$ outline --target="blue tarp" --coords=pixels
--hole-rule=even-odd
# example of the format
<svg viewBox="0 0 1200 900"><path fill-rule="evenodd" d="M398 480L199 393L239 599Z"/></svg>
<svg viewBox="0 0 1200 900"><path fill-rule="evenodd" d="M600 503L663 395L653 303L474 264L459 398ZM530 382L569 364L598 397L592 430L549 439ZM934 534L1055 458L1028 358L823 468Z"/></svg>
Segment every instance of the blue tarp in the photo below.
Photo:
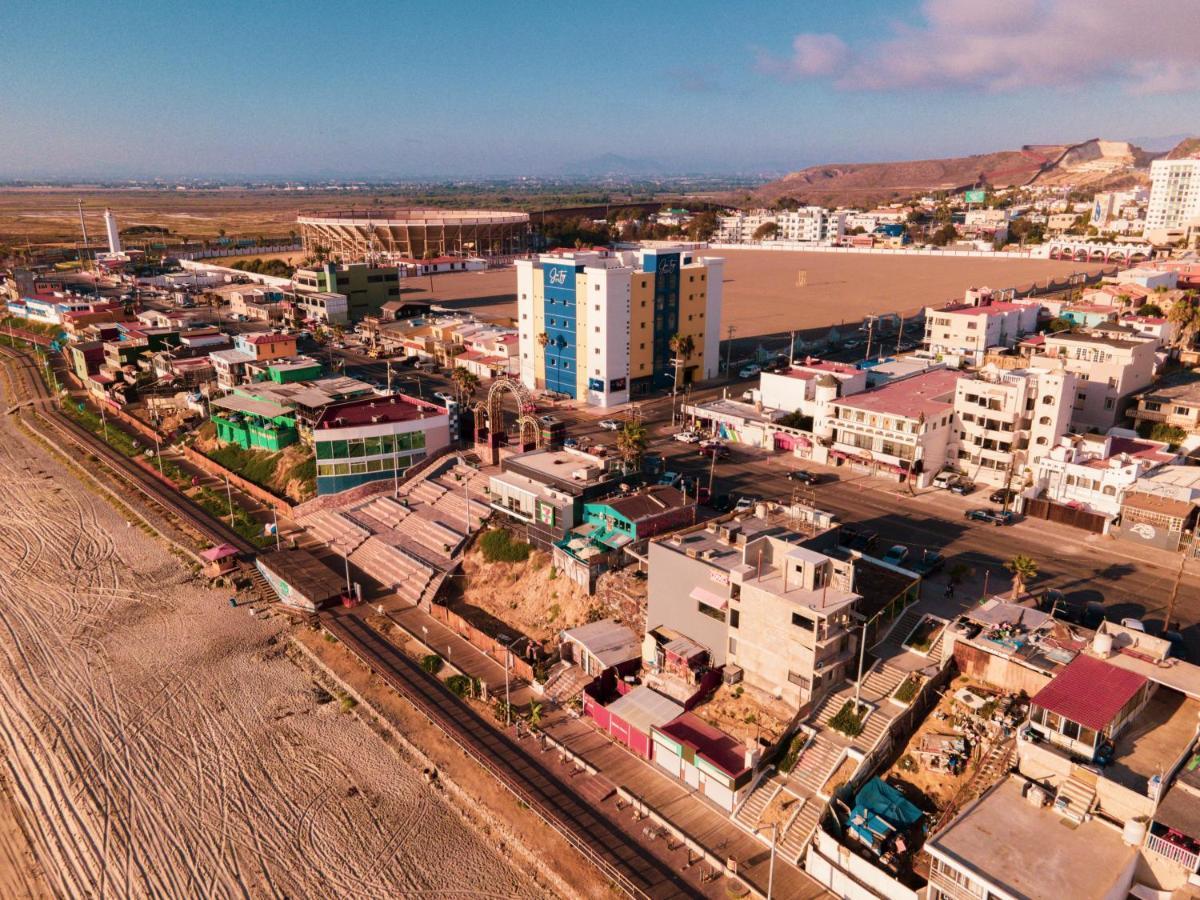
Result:
<svg viewBox="0 0 1200 900"><path fill-rule="evenodd" d="M902 831L920 822L924 815L921 810L910 802L897 790L878 778L874 778L863 786L855 798L854 815L859 815L868 820L872 817L877 817Z"/></svg>

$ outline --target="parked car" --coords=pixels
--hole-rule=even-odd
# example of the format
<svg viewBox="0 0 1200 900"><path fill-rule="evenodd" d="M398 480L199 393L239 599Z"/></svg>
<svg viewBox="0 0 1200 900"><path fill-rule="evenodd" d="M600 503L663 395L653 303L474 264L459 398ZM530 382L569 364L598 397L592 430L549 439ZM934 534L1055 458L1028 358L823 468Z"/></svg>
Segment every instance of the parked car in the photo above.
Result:
<svg viewBox="0 0 1200 900"><path fill-rule="evenodd" d="M884 562L898 566L902 564L907 558L909 554L909 550L906 546L897 544L890 547L882 558Z"/></svg>
<svg viewBox="0 0 1200 900"><path fill-rule="evenodd" d="M1010 511L1004 511L987 508L980 508L967 511L964 516L967 520L987 522L997 526L1011 525L1015 519L1015 514Z"/></svg>
<svg viewBox="0 0 1200 900"><path fill-rule="evenodd" d="M725 445L717 443L704 446L702 444L698 451L701 456L712 457L718 460L723 460L729 458L730 454L729 450Z"/></svg>
<svg viewBox="0 0 1200 900"><path fill-rule="evenodd" d="M750 378L760 374L762 370L760 366L756 364L749 364L739 369L738 376L741 378Z"/></svg>
<svg viewBox="0 0 1200 900"><path fill-rule="evenodd" d="M754 402L754 389L748 389L742 393L741 397L742 401L747 402Z"/></svg>
<svg viewBox="0 0 1200 900"><path fill-rule="evenodd" d="M724 441L718 438L708 438L710 439L705 439L700 442L700 448L707 448L717 446L724 446Z"/></svg>
<svg viewBox="0 0 1200 900"><path fill-rule="evenodd" d="M659 478L659 484L674 487L679 487L682 477L681 473L673 471L666 471Z"/></svg>
<svg viewBox="0 0 1200 900"><path fill-rule="evenodd" d="M689 444L699 443L702 439L702 436L693 431L687 430L688 431L679 432L673 435L674 440Z"/></svg>
<svg viewBox="0 0 1200 900"><path fill-rule="evenodd" d="M735 505L735 500L728 494L720 494L711 497L708 501L708 505L716 511L722 513L731 511Z"/></svg>
<svg viewBox="0 0 1200 900"><path fill-rule="evenodd" d="M1004 488L1000 488L989 495L989 502L1002 505L1010 504L1018 497L1018 492Z"/></svg>
<svg viewBox="0 0 1200 900"><path fill-rule="evenodd" d="M653 476L665 471L665 460L661 453L648 453L643 456L642 461L643 471L649 475Z"/></svg>
<svg viewBox="0 0 1200 900"><path fill-rule="evenodd" d="M951 484L949 488L950 492L960 496L964 496L973 493L975 489L974 483L964 479L958 479Z"/></svg>
<svg viewBox="0 0 1200 900"><path fill-rule="evenodd" d="M813 485L817 483L818 479L816 475L805 470L797 469L788 472L786 477L790 480L798 482L807 485Z"/></svg>
<svg viewBox="0 0 1200 900"><path fill-rule="evenodd" d="M574 449L580 446L579 442L576 438L572 437L567 437L563 442L563 447L567 449Z"/></svg>
<svg viewBox="0 0 1200 900"><path fill-rule="evenodd" d="M961 477L959 474L950 470L944 470L934 477L932 484L934 488L947 489Z"/></svg>
<svg viewBox="0 0 1200 900"><path fill-rule="evenodd" d="M1124 627L1128 629L1144 633L1146 632L1144 625L1140 619L1132 618L1123 618L1120 624Z"/></svg>
<svg viewBox="0 0 1200 900"><path fill-rule="evenodd" d="M552 425L558 423L559 421L555 416L547 414L538 417L539 422L544 425Z"/></svg>
<svg viewBox="0 0 1200 900"><path fill-rule="evenodd" d="M1056 601L1050 611L1054 617L1066 622L1080 625L1085 628L1096 629L1105 617L1104 606L1100 603L1095 601L1083 602L1073 601L1065 597L1060 600Z"/></svg>
<svg viewBox="0 0 1200 900"><path fill-rule="evenodd" d="M621 424L614 420L606 419L600 421L599 424L602 430L615 432L621 430Z"/></svg>
<svg viewBox="0 0 1200 900"><path fill-rule="evenodd" d="M873 548L878 543L878 533L849 526L843 526L839 531L839 542L851 549L865 552Z"/></svg>
<svg viewBox="0 0 1200 900"><path fill-rule="evenodd" d="M925 550L920 559L910 564L909 568L914 571L923 576L928 576L933 574L943 568L945 561L944 557L940 552Z"/></svg>
<svg viewBox="0 0 1200 900"><path fill-rule="evenodd" d="M455 397L445 392L438 391L434 393L434 397L439 400L445 403L453 402Z"/></svg>
<svg viewBox="0 0 1200 900"><path fill-rule="evenodd" d="M735 507L735 511L740 512L752 510L757 502L757 499L751 497L743 496L738 498Z"/></svg>

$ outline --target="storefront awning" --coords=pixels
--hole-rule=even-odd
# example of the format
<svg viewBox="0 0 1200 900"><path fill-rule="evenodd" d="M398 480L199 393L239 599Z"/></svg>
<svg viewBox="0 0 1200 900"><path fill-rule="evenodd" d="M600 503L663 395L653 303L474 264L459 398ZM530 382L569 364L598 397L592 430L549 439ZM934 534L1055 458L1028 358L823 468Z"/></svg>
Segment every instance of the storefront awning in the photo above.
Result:
<svg viewBox="0 0 1200 900"><path fill-rule="evenodd" d="M728 608L728 600L712 592L700 587L695 587L689 595L690 598L704 603L709 606L723 611Z"/></svg>

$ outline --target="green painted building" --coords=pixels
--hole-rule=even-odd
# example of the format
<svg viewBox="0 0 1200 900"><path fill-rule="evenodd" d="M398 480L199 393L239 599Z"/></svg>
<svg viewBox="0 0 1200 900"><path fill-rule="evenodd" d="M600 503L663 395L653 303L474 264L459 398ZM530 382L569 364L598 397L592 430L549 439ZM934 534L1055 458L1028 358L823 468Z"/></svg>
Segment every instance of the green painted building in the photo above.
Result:
<svg viewBox="0 0 1200 900"><path fill-rule="evenodd" d="M215 426L218 439L223 443L233 443L247 450L256 449L276 453L299 440L294 414L290 409L279 404L264 400L250 398L237 394L231 394L211 401L211 418Z"/></svg>

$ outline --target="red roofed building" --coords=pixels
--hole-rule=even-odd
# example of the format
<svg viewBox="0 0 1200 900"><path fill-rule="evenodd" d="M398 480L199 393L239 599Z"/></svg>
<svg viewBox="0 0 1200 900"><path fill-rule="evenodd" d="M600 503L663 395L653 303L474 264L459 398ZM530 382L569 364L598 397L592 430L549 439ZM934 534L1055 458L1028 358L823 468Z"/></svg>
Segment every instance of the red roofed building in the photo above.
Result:
<svg viewBox="0 0 1200 900"><path fill-rule="evenodd" d="M878 474L892 474L904 482L911 474L919 487L925 487L949 460L956 434L954 422L954 401L956 385L963 374L957 371L939 369L839 399L834 404L834 415L820 427L828 429L831 443L829 457L839 464L846 464Z"/></svg>
<svg viewBox="0 0 1200 900"><path fill-rule="evenodd" d="M705 722L693 713L686 712L665 725L651 727L654 762L665 771L698 791L721 808L732 812L750 791L757 754L729 735Z"/></svg>
<svg viewBox="0 0 1200 900"><path fill-rule="evenodd" d="M925 348L935 354L960 357L976 365L982 364L986 351L993 347L1011 347L1022 337L1035 331L1041 306L1036 302L993 302L991 290L967 291L968 302L939 308L927 307L925 311L926 323Z"/></svg>
<svg viewBox="0 0 1200 900"><path fill-rule="evenodd" d="M1134 717L1149 698L1149 681L1142 675L1081 653L1031 699L1030 728L1044 739L1090 760L1101 743L1114 740L1124 725Z"/></svg>

